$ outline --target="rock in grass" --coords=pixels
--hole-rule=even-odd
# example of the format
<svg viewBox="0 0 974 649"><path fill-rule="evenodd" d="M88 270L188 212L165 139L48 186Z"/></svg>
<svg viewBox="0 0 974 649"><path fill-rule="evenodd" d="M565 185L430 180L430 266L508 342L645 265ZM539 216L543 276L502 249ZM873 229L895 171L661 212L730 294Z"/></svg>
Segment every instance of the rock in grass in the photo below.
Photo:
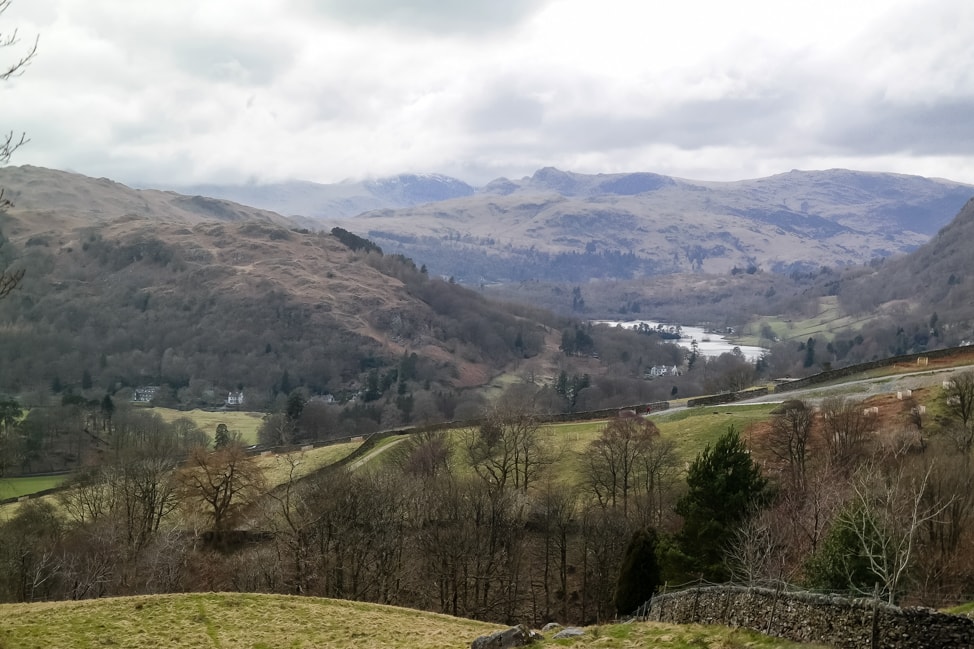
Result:
<svg viewBox="0 0 974 649"><path fill-rule="evenodd" d="M543 639L542 637L524 625L519 625L487 635L476 638L471 645L471 649L508 649L512 647L519 647L527 645L537 640Z"/></svg>

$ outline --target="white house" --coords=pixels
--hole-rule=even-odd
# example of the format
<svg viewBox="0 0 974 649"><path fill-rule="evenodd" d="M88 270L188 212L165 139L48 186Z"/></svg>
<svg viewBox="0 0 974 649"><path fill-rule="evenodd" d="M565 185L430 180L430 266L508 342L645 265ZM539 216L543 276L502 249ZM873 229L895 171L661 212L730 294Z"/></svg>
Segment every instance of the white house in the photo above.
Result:
<svg viewBox="0 0 974 649"><path fill-rule="evenodd" d="M680 374L679 368L675 365L671 366L657 365L644 372L647 377L654 378L668 376L679 376Z"/></svg>

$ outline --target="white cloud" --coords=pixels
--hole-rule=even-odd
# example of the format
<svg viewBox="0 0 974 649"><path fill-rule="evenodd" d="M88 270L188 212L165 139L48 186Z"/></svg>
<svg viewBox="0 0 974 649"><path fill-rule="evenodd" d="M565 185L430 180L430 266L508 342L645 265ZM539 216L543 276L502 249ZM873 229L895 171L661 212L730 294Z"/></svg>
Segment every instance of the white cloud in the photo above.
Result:
<svg viewBox="0 0 974 649"><path fill-rule="evenodd" d="M51 166L132 183L168 184L302 178L324 182L410 171L441 171L478 183L502 175L518 177L548 165L584 172L643 170L686 177L733 179L801 168L846 167L926 174L974 182L974 129L968 116L974 105L974 5L964 0L861 2L825 0L652 3L639 0L583 0L442 2L373 0L170 0L164 3L135 3L118 0L15 0L0 22L0 33L17 26L25 39L40 33L39 56L24 76L1 86L0 128L26 131L32 140L12 163Z"/></svg>

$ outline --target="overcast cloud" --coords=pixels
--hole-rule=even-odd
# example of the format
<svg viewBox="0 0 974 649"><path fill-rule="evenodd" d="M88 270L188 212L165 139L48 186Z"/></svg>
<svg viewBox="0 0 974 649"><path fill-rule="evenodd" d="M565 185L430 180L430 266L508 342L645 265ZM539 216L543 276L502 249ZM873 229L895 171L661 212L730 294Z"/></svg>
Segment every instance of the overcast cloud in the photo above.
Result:
<svg viewBox="0 0 974 649"><path fill-rule="evenodd" d="M39 34L39 54L25 74L0 86L0 130L26 132L32 141L16 154L11 164L34 164L147 185L306 179L322 183L407 172L441 172L479 185L499 176L518 178L546 165L581 172L647 171L696 179L733 180L799 169L842 167L937 176L974 184L974 4L968 0L748 0L726 1L572 0L169 0L160 3L119 0L14 0L0 21L2 35L19 29L21 45L0 50L0 63L9 63Z"/></svg>

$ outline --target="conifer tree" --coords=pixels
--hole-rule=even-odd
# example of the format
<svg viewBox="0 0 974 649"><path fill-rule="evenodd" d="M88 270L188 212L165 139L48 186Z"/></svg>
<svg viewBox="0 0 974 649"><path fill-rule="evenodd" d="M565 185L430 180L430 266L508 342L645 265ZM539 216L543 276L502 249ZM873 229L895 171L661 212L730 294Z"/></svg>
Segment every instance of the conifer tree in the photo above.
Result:
<svg viewBox="0 0 974 649"><path fill-rule="evenodd" d="M621 616L631 613L651 598L661 581L661 568L657 556L658 535L653 528L644 528L635 531L627 547L622 563L614 599L617 613Z"/></svg>

